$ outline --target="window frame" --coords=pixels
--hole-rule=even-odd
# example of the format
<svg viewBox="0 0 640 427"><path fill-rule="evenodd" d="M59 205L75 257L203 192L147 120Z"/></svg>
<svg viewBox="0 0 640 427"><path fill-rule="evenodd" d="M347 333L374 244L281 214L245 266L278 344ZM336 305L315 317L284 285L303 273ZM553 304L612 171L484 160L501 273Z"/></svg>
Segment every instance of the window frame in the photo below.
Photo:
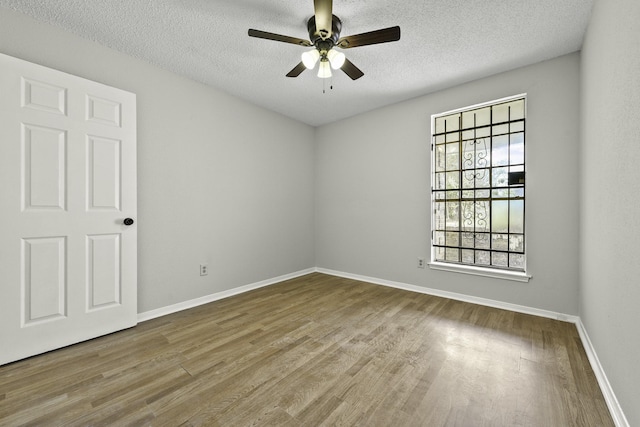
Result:
<svg viewBox="0 0 640 427"><path fill-rule="evenodd" d="M522 271L511 269L458 262L436 261L435 231L436 227L435 221L436 197L435 187L436 183L436 160L435 149L436 141L435 137L436 119L444 116L456 114L518 100L524 98L524 171L526 177L527 171L527 140L528 102L526 93L522 93L465 107L439 113L431 115L430 148L431 167L430 180L430 200L431 218L430 241L430 256L429 269L447 271L522 282L528 282L531 277L528 271L528 240L527 225L528 221L524 221L523 227L524 243L524 267ZM524 216L526 217L527 184L525 180L524 191Z"/></svg>

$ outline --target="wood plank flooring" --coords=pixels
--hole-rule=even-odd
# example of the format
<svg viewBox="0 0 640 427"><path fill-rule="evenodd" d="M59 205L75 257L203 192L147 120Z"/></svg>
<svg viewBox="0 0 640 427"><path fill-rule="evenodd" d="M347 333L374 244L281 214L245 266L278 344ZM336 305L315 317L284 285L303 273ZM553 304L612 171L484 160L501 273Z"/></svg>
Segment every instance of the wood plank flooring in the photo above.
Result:
<svg viewBox="0 0 640 427"><path fill-rule="evenodd" d="M573 324L314 273L309 275L146 322L131 329L0 367L0 425L68 426L238 426L261 425L294 426L342 425L379 426L608 426L614 425Z"/></svg>

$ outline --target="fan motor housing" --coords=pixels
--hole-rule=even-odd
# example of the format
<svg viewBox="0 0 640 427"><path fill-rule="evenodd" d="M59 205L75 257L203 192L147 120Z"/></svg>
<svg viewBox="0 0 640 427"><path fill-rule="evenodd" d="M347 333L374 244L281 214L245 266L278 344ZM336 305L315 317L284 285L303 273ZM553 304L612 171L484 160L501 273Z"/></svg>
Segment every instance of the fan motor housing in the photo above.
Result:
<svg viewBox="0 0 640 427"><path fill-rule="evenodd" d="M327 38L323 38L322 35L317 32L315 17L314 15L308 20L307 27L310 40L314 46L320 50L330 50L334 46L335 46L340 36L340 32L342 28L342 22L336 15L332 15L332 30L331 36Z"/></svg>

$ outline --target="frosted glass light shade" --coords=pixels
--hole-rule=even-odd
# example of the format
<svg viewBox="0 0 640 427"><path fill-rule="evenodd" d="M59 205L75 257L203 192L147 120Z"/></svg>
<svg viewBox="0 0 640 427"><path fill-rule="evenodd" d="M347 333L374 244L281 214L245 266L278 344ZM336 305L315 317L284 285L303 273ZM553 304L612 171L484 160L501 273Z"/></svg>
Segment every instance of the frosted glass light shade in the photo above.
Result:
<svg viewBox="0 0 640 427"><path fill-rule="evenodd" d="M327 57L333 69L336 70L342 67L346 59L344 53L332 49L327 53Z"/></svg>
<svg viewBox="0 0 640 427"><path fill-rule="evenodd" d="M320 63L319 67L318 74L317 76L321 78L328 78L332 76L331 69L329 61L325 60L321 60Z"/></svg>
<svg viewBox="0 0 640 427"><path fill-rule="evenodd" d="M315 49L302 53L301 57L304 65L307 69L313 69L320 55L317 49Z"/></svg>

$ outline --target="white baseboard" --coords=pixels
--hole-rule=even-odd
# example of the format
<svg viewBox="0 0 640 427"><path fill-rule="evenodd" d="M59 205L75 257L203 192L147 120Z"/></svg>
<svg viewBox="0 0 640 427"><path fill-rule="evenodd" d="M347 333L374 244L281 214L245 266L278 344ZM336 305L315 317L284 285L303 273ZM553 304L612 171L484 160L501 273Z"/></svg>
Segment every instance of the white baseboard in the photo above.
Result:
<svg viewBox="0 0 640 427"><path fill-rule="evenodd" d="M576 316L525 306L494 300L457 293L392 281L342 272L321 268L316 268L317 272L361 281L425 294L457 300L490 307L543 317L574 323L580 318Z"/></svg>
<svg viewBox="0 0 640 427"><path fill-rule="evenodd" d="M594 348L581 319L577 319L576 326L585 350L599 385L614 422L617 427L628 427L630 426L614 393L602 366L598 358Z"/></svg>
<svg viewBox="0 0 640 427"><path fill-rule="evenodd" d="M138 314L137 318L138 322L142 322L184 310L192 308L215 301L263 287L267 286L298 277L315 272L316 268L307 269L254 283L219 292L168 306L152 310Z"/></svg>
<svg viewBox="0 0 640 427"><path fill-rule="evenodd" d="M577 329L586 353L604 397L613 420L617 427L630 427L620 405L601 365L585 328L579 316L571 315L483 298L429 288L365 276L348 273L322 268L316 268L315 271L326 274L410 291L452 299L495 308L504 309L520 313L529 314L574 323Z"/></svg>
<svg viewBox="0 0 640 427"><path fill-rule="evenodd" d="M569 322L575 324L589 360L614 422L617 427L630 427L597 356L586 330L580 318L576 316L499 301L398 282L321 268L310 268L307 269L235 288L165 307L138 314L138 322L142 322L232 296L315 272L321 273L404 290L462 301L485 306Z"/></svg>

